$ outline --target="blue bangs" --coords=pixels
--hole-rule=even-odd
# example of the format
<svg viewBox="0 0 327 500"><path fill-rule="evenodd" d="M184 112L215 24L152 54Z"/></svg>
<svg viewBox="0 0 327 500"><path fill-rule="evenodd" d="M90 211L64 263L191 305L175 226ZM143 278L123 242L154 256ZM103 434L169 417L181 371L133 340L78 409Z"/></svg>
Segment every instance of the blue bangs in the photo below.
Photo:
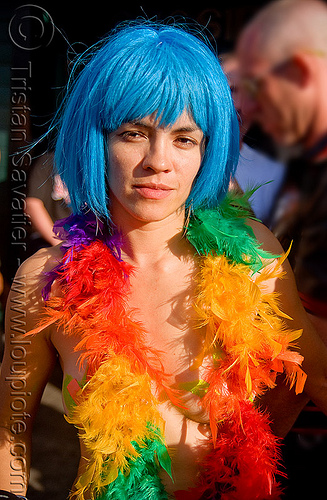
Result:
<svg viewBox="0 0 327 500"><path fill-rule="evenodd" d="M228 84L215 54L203 41L183 29L172 26L144 21L124 26L114 31L95 53L78 77L67 99L61 122L56 151L56 168L69 189L73 211L79 213L87 207L99 216L110 217L110 209L108 195L108 172L107 137L110 132L117 129L124 123L143 118L154 113L161 125L172 125L185 110L189 112L195 122L202 130L206 139L206 148L201 166L186 205L214 207L226 192L230 178L236 167L239 147L238 124L232 101Z"/></svg>
<svg viewBox="0 0 327 500"><path fill-rule="evenodd" d="M191 74L190 66L194 65L194 55L190 56L191 47L189 37L183 40L183 32L168 28L162 28L153 36L153 29L138 27L132 48L127 46L126 52L120 51L112 61L114 69L108 68L109 78L103 110L104 110L103 122L108 131L116 130L122 123L141 118L154 113L158 120L160 125L172 125L185 110L191 111L192 106L192 100L196 100L198 92L194 87L195 83L201 94L201 81L194 82L194 75L198 81L198 75ZM118 42L122 43L125 36L127 42L131 35L128 30Z"/></svg>

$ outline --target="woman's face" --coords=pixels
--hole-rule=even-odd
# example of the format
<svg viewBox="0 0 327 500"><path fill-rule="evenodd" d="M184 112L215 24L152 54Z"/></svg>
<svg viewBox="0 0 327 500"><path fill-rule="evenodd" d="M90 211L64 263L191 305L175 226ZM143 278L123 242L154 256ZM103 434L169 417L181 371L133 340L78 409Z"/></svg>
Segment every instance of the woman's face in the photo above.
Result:
<svg viewBox="0 0 327 500"><path fill-rule="evenodd" d="M148 222L161 220L180 212L191 190L193 182L200 168L203 150L203 134L190 116L185 111L173 125L168 127L160 126L153 115L147 116L139 120L124 124L114 132L110 133L108 141L109 161L110 210L115 220L115 213L122 214L122 210L140 221Z"/></svg>

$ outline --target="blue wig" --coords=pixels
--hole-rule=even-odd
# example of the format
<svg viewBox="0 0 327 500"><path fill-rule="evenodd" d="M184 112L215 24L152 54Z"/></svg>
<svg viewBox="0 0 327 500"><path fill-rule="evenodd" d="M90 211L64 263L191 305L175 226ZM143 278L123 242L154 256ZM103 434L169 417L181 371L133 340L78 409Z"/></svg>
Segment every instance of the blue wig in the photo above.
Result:
<svg viewBox="0 0 327 500"><path fill-rule="evenodd" d="M236 168L239 146L239 128L227 81L214 52L208 44L184 28L148 21L138 21L133 23L125 24L113 31L107 38L94 48L85 66L69 89L64 105L56 147L55 164L69 191L73 212L80 213L87 207L100 217L110 218L110 206L108 194L108 167L107 140L108 134L127 122L155 113L162 125L172 125L186 109L205 136L205 151L200 169L185 206L212 208L216 206L227 191L230 178Z"/></svg>

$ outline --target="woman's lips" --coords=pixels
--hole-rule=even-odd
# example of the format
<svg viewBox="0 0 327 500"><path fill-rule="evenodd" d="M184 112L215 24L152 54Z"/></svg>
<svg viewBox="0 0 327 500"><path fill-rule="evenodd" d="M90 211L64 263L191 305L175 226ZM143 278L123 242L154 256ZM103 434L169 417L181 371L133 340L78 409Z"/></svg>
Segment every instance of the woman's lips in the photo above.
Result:
<svg viewBox="0 0 327 500"><path fill-rule="evenodd" d="M147 184L145 185L135 185L134 188L139 194L145 198L149 199L153 199L157 200L166 198L167 197L171 194L172 190L173 189L168 186L160 184L156 185L152 184Z"/></svg>

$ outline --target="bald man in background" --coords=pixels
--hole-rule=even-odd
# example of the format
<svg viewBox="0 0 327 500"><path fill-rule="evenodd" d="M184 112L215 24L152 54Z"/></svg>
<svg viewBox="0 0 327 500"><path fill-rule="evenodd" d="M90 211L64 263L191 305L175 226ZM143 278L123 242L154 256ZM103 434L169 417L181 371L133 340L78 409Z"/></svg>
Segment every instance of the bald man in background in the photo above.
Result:
<svg viewBox="0 0 327 500"><path fill-rule="evenodd" d="M291 258L301 299L320 335L327 345L327 4L318 0L279 0L269 4L257 13L240 35L237 46L240 65L243 113L248 115L255 121L281 146L299 146L301 153L297 163L293 164L297 170L300 189L300 199L296 210L284 228L285 234L279 235L281 240L288 243L293 240Z"/></svg>
<svg viewBox="0 0 327 500"><path fill-rule="evenodd" d="M244 139L252 124L251 118L243 113L241 99L239 69L239 62L237 56L232 52L220 54L220 61L229 83L240 126L240 153L237 167L234 178L231 183L231 187L235 189L238 187L244 192L250 189L255 189L249 200L250 204L256 218L260 220L269 227L271 227L271 219L274 212L275 203L285 177L285 168L284 164L263 151L264 145L256 140L256 147L250 147ZM236 180L237 186L233 180Z"/></svg>

